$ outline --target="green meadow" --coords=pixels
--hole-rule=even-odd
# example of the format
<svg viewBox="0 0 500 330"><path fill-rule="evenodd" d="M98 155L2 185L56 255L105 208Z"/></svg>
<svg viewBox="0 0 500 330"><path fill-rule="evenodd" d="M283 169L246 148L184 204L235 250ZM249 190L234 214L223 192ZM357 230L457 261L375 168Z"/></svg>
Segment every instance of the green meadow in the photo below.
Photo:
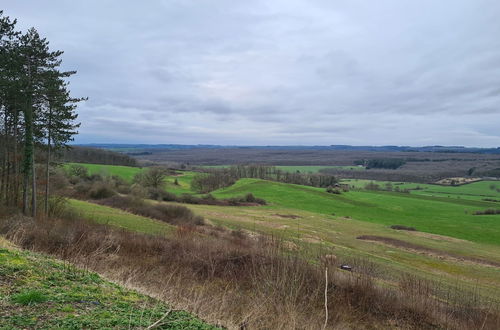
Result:
<svg viewBox="0 0 500 330"><path fill-rule="evenodd" d="M122 228L127 230L139 232L147 234L166 234L172 231L174 227L164 222L157 220L133 214L119 209L79 200L69 199L70 206L74 209L83 217L101 224L105 224Z"/></svg>
<svg viewBox="0 0 500 330"><path fill-rule="evenodd" d="M375 274L379 280L389 285L403 273L410 273L443 283L444 287L458 286L468 291L479 290L482 296L497 300L500 296L500 268L489 263L500 264L500 215L471 215L474 211L498 207L498 203L482 201L485 195L497 196L490 187L494 182L481 182L455 187L409 183L398 184L403 189L412 189L410 193L362 190L369 180L350 180L349 184L360 188L338 195L328 193L322 188L288 184L256 179L240 179L232 186L212 192L216 198L228 198L250 193L267 201L267 206L238 207L182 204L205 218L208 223L280 237L293 246L313 254L322 249L333 249L336 256L344 262L356 264L357 260L368 260L385 270ZM71 205L86 218L130 230L151 234L170 234L174 227L168 224L108 207L82 201L70 200ZM165 189L177 194L192 193L189 185L196 172L181 172L177 175L167 177ZM395 239L431 249L432 251L415 251L407 248L357 239L362 235L373 235ZM416 228L418 232L391 230L390 225L404 225ZM381 185L386 182L375 182Z"/></svg>
<svg viewBox="0 0 500 330"><path fill-rule="evenodd" d="M123 166L115 165L89 164L91 163L68 163L63 166L67 168L73 165L78 165L86 167L91 175L94 174L100 174L105 176L112 175L118 176L130 183L133 179L135 175L143 170L142 168L136 167Z"/></svg>
<svg viewBox="0 0 500 330"><path fill-rule="evenodd" d="M476 200L493 199L500 200L500 181L480 181L458 186L446 186L434 184L425 184L406 182L394 182L358 179L343 179L341 182L357 189L363 189L367 184L372 183L378 184L383 189L389 182L394 190L398 186L401 190L406 189L410 189L412 194L441 197L459 198Z"/></svg>
<svg viewBox="0 0 500 330"><path fill-rule="evenodd" d="M84 163L67 163L63 166L67 168L73 165L80 165L86 167L90 174L100 174L104 176L115 175L125 180L126 182L131 183L135 175L145 170L145 168L112 165L108 165ZM188 171L178 171L176 175L167 176L165 183L165 190L166 190L175 194L193 193L190 187L191 180L196 173ZM177 184L174 183L177 178Z"/></svg>
<svg viewBox="0 0 500 330"><path fill-rule="evenodd" d="M216 191L212 194L219 198L227 198L252 192L256 197L262 198L271 204L268 208L283 208L303 210L325 215L331 215L354 218L358 220L386 225L405 225L415 227L420 231L454 237L479 242L500 245L500 217L496 215L473 216L471 212L497 206L496 203L443 197L433 197L391 192L352 191L338 195L326 193L324 189L305 186L287 184L256 179L241 179L233 186Z"/></svg>

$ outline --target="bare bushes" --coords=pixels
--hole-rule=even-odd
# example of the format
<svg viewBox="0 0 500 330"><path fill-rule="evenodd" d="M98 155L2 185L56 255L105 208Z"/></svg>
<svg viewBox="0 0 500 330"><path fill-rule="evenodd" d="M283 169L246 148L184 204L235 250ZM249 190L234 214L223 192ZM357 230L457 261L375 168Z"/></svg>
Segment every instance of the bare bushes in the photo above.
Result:
<svg viewBox="0 0 500 330"><path fill-rule="evenodd" d="M500 209L494 209L490 208L483 211L476 211L472 214L475 215L495 215L500 214Z"/></svg>
<svg viewBox="0 0 500 330"><path fill-rule="evenodd" d="M98 203L105 205L126 210L132 213L157 219L172 224L195 225L203 225L204 221L202 217L196 215L189 209L183 206L178 205L156 204L149 203L139 198L127 196L125 197L117 195L107 199L102 200Z"/></svg>
<svg viewBox="0 0 500 330"><path fill-rule="evenodd" d="M166 201L190 204L203 204L208 205L231 206L246 206L265 205L267 204L265 200L260 198L255 197L251 192L247 194L242 196L238 196L226 199L218 199L210 194L204 195L200 197L189 194L183 194L179 196L165 191L160 189L149 189L147 195L150 199L162 201Z"/></svg>
<svg viewBox="0 0 500 330"><path fill-rule="evenodd" d="M481 303L476 300L468 304L457 299L446 304L432 298L435 291L425 289L427 284L411 278L403 278L400 290L376 286L370 275L373 271L372 266L359 264L360 272L343 272L330 265L310 263L298 254L285 250L281 242L261 237L254 239L244 235L240 237L202 235L182 225L172 237L151 236L128 232L78 220L50 220L35 222L19 219L14 222L1 222L0 231L20 246L48 253L100 272L115 280L123 282L164 299L178 308L187 309L208 320L220 322L227 326L245 328L287 329L291 328L320 329L325 321L324 299L325 285L324 267L330 267L326 287L328 315L327 324L329 328L448 328L467 329L480 324L485 329L497 329L500 324L498 314L481 309ZM470 308L474 313L463 314L462 311Z"/></svg>
<svg viewBox="0 0 500 330"><path fill-rule="evenodd" d="M403 225L391 225L390 228L396 230L414 231L418 231L417 230L416 228Z"/></svg>

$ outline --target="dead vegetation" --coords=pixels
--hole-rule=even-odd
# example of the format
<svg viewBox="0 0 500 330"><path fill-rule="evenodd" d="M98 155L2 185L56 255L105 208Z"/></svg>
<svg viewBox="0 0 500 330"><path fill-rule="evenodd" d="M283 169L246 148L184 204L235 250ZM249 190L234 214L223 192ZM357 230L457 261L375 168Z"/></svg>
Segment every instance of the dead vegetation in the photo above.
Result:
<svg viewBox="0 0 500 330"><path fill-rule="evenodd" d="M317 329L322 328L328 310L327 328L442 328L471 329L481 324L483 329L497 329L500 325L498 310L488 308L474 297L474 301L454 299L445 304L434 299L434 288L428 283L429 290L420 290L422 284L416 280L401 279L400 289L381 288L373 283L373 265L359 263L356 272L343 272L335 266L337 260L326 253L315 264L305 260L300 254L283 248L281 242L260 236L250 240L244 233L233 233L221 228L205 233L195 229L204 227L179 226L175 235L169 238L129 232L87 222L77 218L34 220L29 218L13 217L0 222L1 233L21 247L50 254L105 275L109 278L163 299L175 307L189 310L213 323L241 329ZM325 267L329 269L325 287ZM327 296L327 307L325 311L325 291ZM221 235L210 234L218 230Z"/></svg>
<svg viewBox="0 0 500 330"><path fill-rule="evenodd" d="M481 181L481 178L473 177L453 177L449 178L445 178L437 181L435 183L440 185L449 186L455 186L467 184L475 182Z"/></svg>
<svg viewBox="0 0 500 330"><path fill-rule="evenodd" d="M416 228L402 225L391 225L390 228L396 230L413 231L417 231L417 229Z"/></svg>
<svg viewBox="0 0 500 330"><path fill-rule="evenodd" d="M500 268L500 263L494 261L473 257L461 255L452 252L440 250L424 246L393 238L381 236L373 235L362 235L357 237L357 239L376 242L385 244L390 246L407 250L414 252L421 253L434 256L462 262L471 262L477 264L495 267Z"/></svg>

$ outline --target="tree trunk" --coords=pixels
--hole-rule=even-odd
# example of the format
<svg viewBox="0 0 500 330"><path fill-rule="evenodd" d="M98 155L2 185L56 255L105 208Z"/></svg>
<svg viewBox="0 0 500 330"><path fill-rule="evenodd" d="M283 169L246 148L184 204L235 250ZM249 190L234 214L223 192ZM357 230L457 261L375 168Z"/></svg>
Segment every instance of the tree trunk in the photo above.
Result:
<svg viewBox="0 0 500 330"><path fill-rule="evenodd" d="M36 191L37 193L36 186L36 172L35 163L34 150L34 146L33 148L33 153L31 166L32 166L31 172L32 178L31 200L32 205L31 212L32 217L35 218L37 213L37 196Z"/></svg>
<svg viewBox="0 0 500 330"><path fill-rule="evenodd" d="M5 107L4 128L4 152L2 166L2 172L0 190L0 201L7 203L7 171L8 157L7 159L8 151L8 146L9 142L7 137L8 135L8 127L7 110Z"/></svg>
<svg viewBox="0 0 500 330"><path fill-rule="evenodd" d="M18 139L19 111L15 110L14 115L14 129L13 133L14 149L13 153L14 167L14 182L13 197L13 201L14 205L18 206L19 201L20 183L20 164L18 150Z"/></svg>
<svg viewBox="0 0 500 330"><path fill-rule="evenodd" d="M33 134L33 112L32 105L28 104L25 110L25 128L24 159L23 172L24 176L23 189L23 213L28 216L29 202L29 193L30 177L32 177L34 182L34 178L35 176L33 171L34 167L34 157ZM37 200L35 196L36 191L32 191L32 203ZM32 204L32 215L34 214L33 210L36 209L36 205ZM32 188L36 187L32 183Z"/></svg>
<svg viewBox="0 0 500 330"><path fill-rule="evenodd" d="M51 146L51 136L52 114L52 107L49 106L49 112L48 125L47 132L48 130L47 141L47 154L46 167L46 171L45 175L46 175L45 197L45 215L48 216L49 212L49 193L50 177L49 166L50 168Z"/></svg>

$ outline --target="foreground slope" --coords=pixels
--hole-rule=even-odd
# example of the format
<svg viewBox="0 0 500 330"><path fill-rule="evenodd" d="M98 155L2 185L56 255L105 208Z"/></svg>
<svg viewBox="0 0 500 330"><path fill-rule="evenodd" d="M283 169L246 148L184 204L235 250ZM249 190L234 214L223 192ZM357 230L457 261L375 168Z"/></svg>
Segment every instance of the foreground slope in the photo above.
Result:
<svg viewBox="0 0 500 330"><path fill-rule="evenodd" d="M79 269L71 265L37 254L19 250L11 246L0 237L0 329L27 328L62 328L67 329L96 328L144 328L160 320L158 328L169 329L212 329L213 327L182 311L170 311L169 307L154 299L126 289L105 280L95 273Z"/></svg>

